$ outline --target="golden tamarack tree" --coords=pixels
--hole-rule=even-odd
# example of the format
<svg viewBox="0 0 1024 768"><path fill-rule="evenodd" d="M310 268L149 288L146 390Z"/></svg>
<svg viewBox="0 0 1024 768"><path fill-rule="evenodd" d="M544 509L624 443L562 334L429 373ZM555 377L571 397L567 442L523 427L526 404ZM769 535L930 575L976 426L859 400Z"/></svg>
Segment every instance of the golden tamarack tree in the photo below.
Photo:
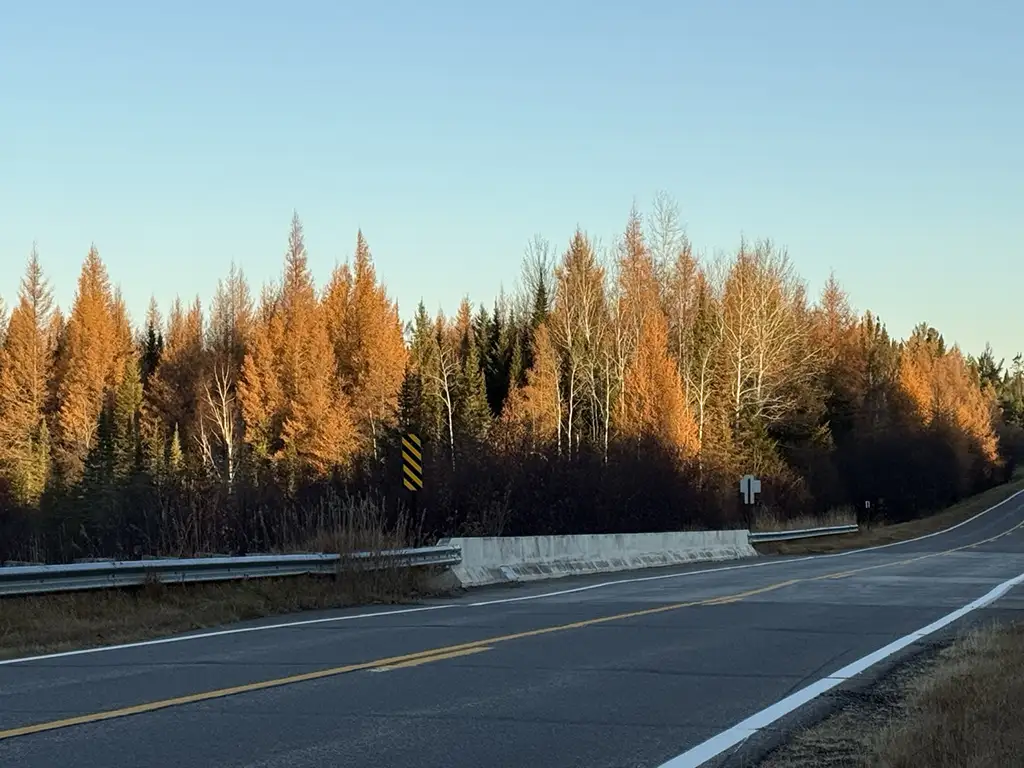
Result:
<svg viewBox="0 0 1024 768"><path fill-rule="evenodd" d="M530 242L518 295L500 296L491 310L464 299L453 316L428 313L422 302L407 326L377 273L366 237L357 232L353 259L336 267L320 291L310 270L301 221L293 216L281 275L254 298L245 276L233 263L208 306L175 300L164 318L154 301L137 332L95 246L85 258L67 319L57 309L34 247L17 298L0 313L0 504L27 511L52 506L63 537L88 537L95 508L135 505L109 525L129 526L144 549L170 536L199 542L198 529L220 531L218 541L255 540L274 546L273 519L312 484L329 482L352 491L397 488L395 449L400 432L414 429L426 442L435 532L482 525L496 506L516 509L503 523L524 532L673 527L691 520L720 520L734 510L735 477L750 470L763 476L775 502L794 512L883 498L896 514L913 514L1002 477L1013 462L1005 435L1024 396L1024 365L1007 372L988 357L968 358L925 324L897 343L870 312L858 317L834 276L812 300L785 252L769 242L741 242L732 258L709 261L695 254L670 199L660 194L649 225L634 207L616 246L602 250L578 228L559 257L541 237ZM663 483L662 510L635 511L636 483ZM946 456L950 484L939 493L918 463ZM192 513L210 493L220 494L210 522ZM588 510L564 500L593 493ZM87 509L67 507L71 499L93 499Z"/></svg>

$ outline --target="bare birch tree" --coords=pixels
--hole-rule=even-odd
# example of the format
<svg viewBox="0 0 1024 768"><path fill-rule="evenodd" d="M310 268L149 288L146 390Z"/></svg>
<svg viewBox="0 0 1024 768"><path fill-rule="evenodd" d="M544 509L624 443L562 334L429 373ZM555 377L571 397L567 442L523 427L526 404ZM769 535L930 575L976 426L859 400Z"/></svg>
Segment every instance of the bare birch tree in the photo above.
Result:
<svg viewBox="0 0 1024 768"><path fill-rule="evenodd" d="M445 423L451 461L453 469L455 465L455 429L457 386L458 376L460 367L457 347L454 342L445 317L440 313L436 319L431 341L432 364L423 368L421 374L431 386L441 404L442 417Z"/></svg>
<svg viewBox="0 0 1024 768"><path fill-rule="evenodd" d="M200 430L198 438L204 461L215 472L221 475L229 486L234 486L242 440L243 426L235 392L237 378L227 363L221 361L215 363L204 385ZM215 442L218 449L216 455L213 446ZM209 423L211 434L206 433Z"/></svg>
<svg viewBox="0 0 1024 768"><path fill-rule="evenodd" d="M728 373L730 399L734 428L738 427L745 416L768 425L781 420L794 407L793 387L813 373L811 365L817 353L808 342L809 328L806 320L804 290L794 273L787 255L765 240L751 248L744 242L724 282L722 295L724 368Z"/></svg>
<svg viewBox="0 0 1024 768"><path fill-rule="evenodd" d="M672 269L673 263L680 252L689 249L689 243L680 215L678 204L670 194L662 190L655 194L651 212L649 229L650 235L649 241L656 274L660 283L665 284L666 278Z"/></svg>
<svg viewBox="0 0 1024 768"><path fill-rule="evenodd" d="M688 403L692 403L690 388L691 383L689 374L694 342L694 326L698 309L701 274L700 266L692 251L691 243L684 236L678 244L678 250L664 273L664 309L668 323L670 352L684 385L684 394Z"/></svg>
<svg viewBox="0 0 1024 768"><path fill-rule="evenodd" d="M530 319L534 325L550 312L554 296L554 270L555 262L554 253L551 243L540 234L535 234L526 245L521 266L520 289L515 298L516 313L521 317Z"/></svg>
<svg viewBox="0 0 1024 768"><path fill-rule="evenodd" d="M214 472L224 478L229 487L233 485L236 477L244 429L241 410L235 393L255 321L255 312L250 290L243 272L232 262L227 278L219 281L211 307L210 320L207 330L207 347L211 360L209 370L204 377L200 409L200 428L197 437L204 463Z"/></svg>
<svg viewBox="0 0 1024 768"><path fill-rule="evenodd" d="M586 436L581 433L581 420L590 425L595 437L600 433L593 425L601 423L593 412L587 413L600 399L593 387L598 380L603 356L603 331L607 318L604 288L604 271L597 262L592 243L581 230L577 230L561 263L555 271L555 299L550 321L550 328L552 340L562 362L563 378L565 433L566 442L570 449L579 445Z"/></svg>
<svg viewBox="0 0 1024 768"><path fill-rule="evenodd" d="M697 276L695 294L695 308L688 354L687 366L684 370L684 388L690 406L694 413L698 429L698 445L702 448L704 444L705 430L714 394L724 332L723 316L712 286L701 271Z"/></svg>

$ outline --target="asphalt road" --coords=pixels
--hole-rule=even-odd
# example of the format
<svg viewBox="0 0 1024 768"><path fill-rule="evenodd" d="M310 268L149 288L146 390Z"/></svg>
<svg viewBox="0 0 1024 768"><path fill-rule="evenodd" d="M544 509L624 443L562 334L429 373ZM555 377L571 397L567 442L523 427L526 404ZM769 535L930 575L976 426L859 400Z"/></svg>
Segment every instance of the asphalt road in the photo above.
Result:
<svg viewBox="0 0 1024 768"><path fill-rule="evenodd" d="M392 766L396 768L657 767L801 688L980 597L1001 582L1024 573L1024 494L964 526L919 541L838 556L770 558L477 591L458 599L420 604L412 610L377 609L302 615L285 627L253 622L200 638L0 664L0 766L107 768L149 766L304 768L314 766ZM1014 589L999 605L1024 610L1023 589Z"/></svg>

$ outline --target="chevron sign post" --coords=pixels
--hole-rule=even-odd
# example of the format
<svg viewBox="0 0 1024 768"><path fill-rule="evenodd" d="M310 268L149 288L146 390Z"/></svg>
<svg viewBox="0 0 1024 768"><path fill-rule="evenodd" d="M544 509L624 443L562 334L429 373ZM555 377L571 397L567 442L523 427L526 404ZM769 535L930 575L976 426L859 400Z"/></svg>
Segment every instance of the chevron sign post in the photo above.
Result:
<svg viewBox="0 0 1024 768"><path fill-rule="evenodd" d="M423 485L422 474L422 444L419 436L409 431L402 439L403 479L404 486L412 493L422 489Z"/></svg>

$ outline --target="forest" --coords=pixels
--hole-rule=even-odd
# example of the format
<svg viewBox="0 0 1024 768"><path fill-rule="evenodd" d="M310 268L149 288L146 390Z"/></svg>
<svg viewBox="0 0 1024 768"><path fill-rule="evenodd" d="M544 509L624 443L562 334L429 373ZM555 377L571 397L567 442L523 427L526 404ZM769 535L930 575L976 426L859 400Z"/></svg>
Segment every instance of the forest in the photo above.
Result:
<svg viewBox="0 0 1024 768"><path fill-rule="evenodd" d="M0 306L0 563L325 549L359 541L359 531L386 531L393 541L431 545L439 536L630 532L749 526L738 492L739 477L750 472L762 478L762 505L784 519L847 509L866 522L919 517L1009 478L1024 452L1024 361L1018 354L1007 367L987 348L978 356L967 355L925 322L903 340L891 338L879 316L855 310L835 276L811 296L785 251L769 241L741 242L728 256L704 257L693 250L671 198L660 194L649 216L630 211L617 242L602 248L582 229L558 247L537 236L527 246L520 285L482 305L465 298L452 314L429 312L422 301L407 324L376 271L368 242L359 231L353 254L319 287L310 271L300 217L293 216L280 277L256 291L233 263L208 303L177 300L163 311L154 301L137 327L95 246L85 255L71 309L61 311L33 246L18 295ZM423 488L413 496L402 484L401 436L410 431L423 441Z"/></svg>

